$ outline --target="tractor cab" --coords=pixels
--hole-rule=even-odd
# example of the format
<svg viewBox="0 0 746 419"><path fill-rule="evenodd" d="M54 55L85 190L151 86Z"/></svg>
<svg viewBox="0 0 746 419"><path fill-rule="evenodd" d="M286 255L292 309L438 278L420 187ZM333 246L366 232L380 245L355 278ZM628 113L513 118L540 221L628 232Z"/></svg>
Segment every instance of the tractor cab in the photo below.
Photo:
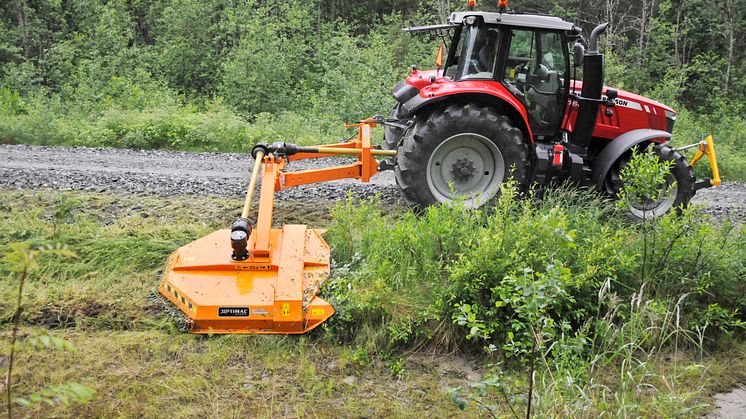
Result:
<svg viewBox="0 0 746 419"><path fill-rule="evenodd" d="M410 32L435 31L448 40L451 46L443 69L437 75L452 82L497 82L525 108L533 135L548 136L557 134L564 115L564 110L567 104L570 78L570 62L568 45L579 37L580 31L572 24L555 17L532 15L472 12L453 13L447 24L406 29Z"/></svg>

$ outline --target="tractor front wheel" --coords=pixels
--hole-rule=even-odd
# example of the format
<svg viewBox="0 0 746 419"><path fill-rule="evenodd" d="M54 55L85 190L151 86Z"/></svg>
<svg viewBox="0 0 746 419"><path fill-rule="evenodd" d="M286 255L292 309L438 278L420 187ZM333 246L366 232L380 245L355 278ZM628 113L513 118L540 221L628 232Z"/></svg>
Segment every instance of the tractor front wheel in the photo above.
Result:
<svg viewBox="0 0 746 419"><path fill-rule="evenodd" d="M473 103L461 104L452 104L417 117L415 126L409 129L398 149L396 172L396 179L404 200L411 206L422 209L427 206L461 200L468 208L478 208L491 202L499 194L501 183L514 178L522 188L528 181L528 150L521 132L508 117L498 113L492 108Z"/></svg>

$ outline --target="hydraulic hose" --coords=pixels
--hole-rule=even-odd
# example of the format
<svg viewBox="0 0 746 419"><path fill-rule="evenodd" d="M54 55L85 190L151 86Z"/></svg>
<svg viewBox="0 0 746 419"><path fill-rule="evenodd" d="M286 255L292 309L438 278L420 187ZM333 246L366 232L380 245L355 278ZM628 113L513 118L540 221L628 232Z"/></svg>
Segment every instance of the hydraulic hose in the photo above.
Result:
<svg viewBox="0 0 746 419"><path fill-rule="evenodd" d="M248 244L248 239L252 231L252 227L248 218L254 193L255 193L258 176L265 153L262 149L254 153L255 160L243 209L240 217L232 224L230 237L231 241L231 247L233 248L232 259L236 261L241 261L245 260L249 257Z"/></svg>

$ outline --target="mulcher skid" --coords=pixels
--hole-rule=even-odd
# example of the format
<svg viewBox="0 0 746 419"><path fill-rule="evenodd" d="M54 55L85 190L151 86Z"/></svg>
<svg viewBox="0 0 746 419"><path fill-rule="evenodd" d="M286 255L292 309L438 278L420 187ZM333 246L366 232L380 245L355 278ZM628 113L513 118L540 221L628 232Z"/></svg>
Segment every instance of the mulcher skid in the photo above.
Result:
<svg viewBox="0 0 746 419"><path fill-rule="evenodd" d="M334 313L334 307L317 296L320 286L330 273L330 250L320 231L303 225L286 225L272 230L272 217L275 191L300 185L346 178L356 178L366 182L378 171L378 163L373 156L393 156L395 152L371 148L371 129L381 120L367 120L358 124L358 138L353 141L327 146L303 147L285 143L259 144L252 151L255 161L242 215L231 228L217 231L177 249L169 260L159 288L160 293L179 308L190 321L192 333L220 334L233 333L264 334L301 334L314 329ZM286 162L335 155L353 155L359 157L356 162L341 166L292 172L283 171ZM256 228L247 220L261 167L262 171L261 191Z"/></svg>

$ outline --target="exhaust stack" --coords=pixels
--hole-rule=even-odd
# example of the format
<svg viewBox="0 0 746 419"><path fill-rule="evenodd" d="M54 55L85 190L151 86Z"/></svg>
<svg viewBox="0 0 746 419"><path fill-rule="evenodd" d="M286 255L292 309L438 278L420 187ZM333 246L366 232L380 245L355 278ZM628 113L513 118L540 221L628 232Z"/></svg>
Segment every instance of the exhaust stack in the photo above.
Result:
<svg viewBox="0 0 746 419"><path fill-rule="evenodd" d="M604 80L604 57L599 51L599 38L606 30L608 23L605 23L598 26L592 31L589 42L589 48L584 55L583 66L583 86L581 94L582 98L593 99L592 101L584 100L580 100L580 106L571 142L575 145L586 148L589 143L596 124L602 95Z"/></svg>

